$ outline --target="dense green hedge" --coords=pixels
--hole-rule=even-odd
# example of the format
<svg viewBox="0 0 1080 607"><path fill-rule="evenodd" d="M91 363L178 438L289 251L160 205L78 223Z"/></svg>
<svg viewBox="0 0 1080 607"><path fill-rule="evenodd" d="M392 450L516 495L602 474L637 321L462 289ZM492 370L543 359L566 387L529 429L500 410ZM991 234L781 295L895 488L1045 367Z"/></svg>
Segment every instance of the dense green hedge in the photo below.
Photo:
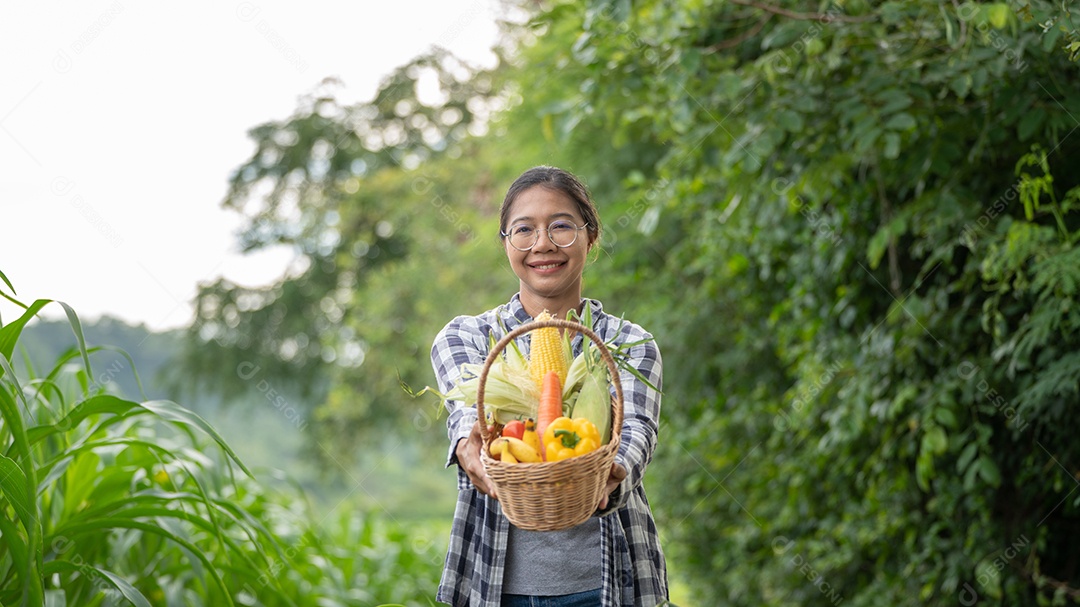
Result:
<svg viewBox="0 0 1080 607"><path fill-rule="evenodd" d="M1076 402L1080 392L1080 313L1075 302L1080 281L1080 191L1075 159L1080 148L1080 75L1066 48L1078 35L1068 16L1050 3L1029 5L918 2L821 4L815 12L795 3L603 3L584 10L564 3L545 18L582 32L558 52L581 84L554 121L593 122L624 148L659 140L665 156L621 181L631 194L614 223L639 232L619 239L609 272L636 277L611 295L647 311L667 359L665 425L658 503L677 566L695 570L701 602L711 604L889 605L972 604L973 597L1006 605L1080 601L1080 563L1073 538L1080 523Z"/></svg>

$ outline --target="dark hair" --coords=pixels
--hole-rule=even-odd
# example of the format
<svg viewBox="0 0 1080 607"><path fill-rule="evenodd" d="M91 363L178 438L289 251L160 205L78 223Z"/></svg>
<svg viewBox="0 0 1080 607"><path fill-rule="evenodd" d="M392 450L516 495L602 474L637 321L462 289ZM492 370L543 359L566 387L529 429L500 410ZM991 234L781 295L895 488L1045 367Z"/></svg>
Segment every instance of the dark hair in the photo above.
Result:
<svg viewBox="0 0 1080 607"><path fill-rule="evenodd" d="M508 189L500 210L500 235L506 231L511 205L519 194L534 186L539 186L562 193L575 202L584 220L588 225L589 242L595 242L600 238L601 228L599 214L588 190L582 181L568 171L553 166L538 166L527 170L518 177Z"/></svg>

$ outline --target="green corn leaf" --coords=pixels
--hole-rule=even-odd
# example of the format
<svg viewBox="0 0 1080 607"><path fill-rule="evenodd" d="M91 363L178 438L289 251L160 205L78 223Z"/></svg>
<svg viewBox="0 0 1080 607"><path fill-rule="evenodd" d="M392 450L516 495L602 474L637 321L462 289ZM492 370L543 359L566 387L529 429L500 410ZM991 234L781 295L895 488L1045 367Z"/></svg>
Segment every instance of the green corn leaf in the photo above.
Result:
<svg viewBox="0 0 1080 607"><path fill-rule="evenodd" d="M42 579L38 572L41 562L41 535L36 497L37 474L25 428L25 423L13 396L4 385L0 382L0 417L4 422L3 426L12 434L12 440L8 452L14 454L22 465L5 455L0 455L0 487L16 512L26 531L26 560L17 563L23 583L22 587L21 604L38 605L44 601ZM23 396L10 365L10 349L0 360L0 369L8 375L7 381L11 383L19 396ZM8 325L0 329L3 335L11 339L12 348L21 326L17 326L12 334Z"/></svg>
<svg viewBox="0 0 1080 607"><path fill-rule="evenodd" d="M10 289L12 294L17 294L15 289L10 281L2 271L0 271L0 280Z"/></svg>
<svg viewBox="0 0 1080 607"><path fill-rule="evenodd" d="M195 413L174 402L165 400L146 401L140 406L165 420L199 429L213 439L238 467L246 473L250 478L254 478L254 476L220 434L205 420Z"/></svg>
<svg viewBox="0 0 1080 607"><path fill-rule="evenodd" d="M79 518L69 521L77 526L83 521L88 525L100 520L115 520L143 521L149 518L160 523L164 520L183 521L198 529L218 537L222 545L227 546L232 555L238 556L254 570L260 568L230 535L223 534L219 524L200 515L177 508L177 502L191 503L204 501L201 495L190 493L148 492L137 496L111 503L105 508L81 514ZM56 536L67 536L66 531L72 527L65 526L56 530Z"/></svg>
<svg viewBox="0 0 1080 607"><path fill-rule="evenodd" d="M85 369L90 381L94 381L81 323L76 313L68 304L58 301L57 303L63 307L67 316L70 325L77 339L79 351L82 356Z"/></svg>
<svg viewBox="0 0 1080 607"><path fill-rule="evenodd" d="M17 516L22 523L24 528L31 529L36 523L35 507L27 490L27 477L22 468L13 460L0 454L0 489L14 509Z"/></svg>
<svg viewBox="0 0 1080 607"><path fill-rule="evenodd" d="M33 427L27 433L30 444L34 444L54 434L67 431L78 426L82 422L91 416L103 414L111 414L120 418L139 413L141 409L139 403L110 395L104 394L91 397L79 403L66 415L54 424Z"/></svg>
<svg viewBox="0 0 1080 607"><path fill-rule="evenodd" d="M32 417L33 415L27 402L26 394L21 385L8 359L0 357L0 376L7 375L6 381L12 385L14 394L22 402L28 417Z"/></svg>
<svg viewBox="0 0 1080 607"><path fill-rule="evenodd" d="M92 492L98 478L102 458L92 451L87 451L77 454L68 468L69 472L66 477L66 482L64 488L64 518L69 518L79 508Z"/></svg>
<svg viewBox="0 0 1080 607"><path fill-rule="evenodd" d="M19 564L25 564L29 562L28 548L25 539L25 534L20 533L13 521L4 516L0 516L0 534L3 538L3 542L0 542L0 555L4 554L3 550L4 548L8 551L13 562Z"/></svg>
<svg viewBox="0 0 1080 607"><path fill-rule="evenodd" d="M5 428L11 434L13 441L8 453L14 450L17 459L27 462L30 458L30 444L23 417L13 396L4 386L0 384L0 416L3 420ZM0 362L0 366L10 369L5 360Z"/></svg>
<svg viewBox="0 0 1080 607"><path fill-rule="evenodd" d="M0 489L15 511L26 532L27 540L24 544L14 525L8 524L1 528L6 542L10 536L13 557L17 551L22 554L22 559L15 561L22 579L22 605L40 605L43 600L42 578L38 573L41 559L40 536L36 500L31 498L33 477L26 475L21 467L14 461L0 454Z"/></svg>
<svg viewBox="0 0 1080 607"><path fill-rule="evenodd" d="M0 279L10 289L11 293L10 295L1 289L0 290L0 296L20 307L25 309L27 306L15 298L16 292L12 284L4 274L0 270ZM0 318L0 327L3 326L2 318Z"/></svg>
<svg viewBox="0 0 1080 607"><path fill-rule="evenodd" d="M232 519L238 523L252 542L256 542L256 533L264 538L276 552L282 562L289 560L276 537L262 522L245 509L230 501L218 499L214 499L213 502L215 506L230 514ZM261 556L268 557L260 552Z"/></svg>
<svg viewBox="0 0 1080 607"><path fill-rule="evenodd" d="M205 553L193 544L160 525L121 517L105 517L95 519L81 524L64 527L62 534L56 533L70 539L85 534L89 534L116 529L133 529L160 536L176 544L188 554L196 559L204 566L220 589L229 607L235 607L231 595L219 573Z"/></svg>
<svg viewBox="0 0 1080 607"><path fill-rule="evenodd" d="M92 565L84 561L79 564L64 560L55 560L44 563L43 574L48 575L67 573L77 573L85 577L89 571L96 574L100 580L107 582L112 588L116 590L132 605L136 607L151 607L150 603L142 593L123 578L110 571Z"/></svg>
<svg viewBox="0 0 1080 607"><path fill-rule="evenodd" d="M23 328L37 313L42 308L52 300L42 299L32 303L20 317L11 323L0 328L0 353L9 361L10 361L16 344Z"/></svg>
<svg viewBox="0 0 1080 607"><path fill-rule="evenodd" d="M38 484L37 495L41 495L54 483L63 476L72 462L73 458L70 454L65 454L64 456L56 459L49 465L39 467L39 476L43 474L44 476ZM64 499L68 499L66 495Z"/></svg>

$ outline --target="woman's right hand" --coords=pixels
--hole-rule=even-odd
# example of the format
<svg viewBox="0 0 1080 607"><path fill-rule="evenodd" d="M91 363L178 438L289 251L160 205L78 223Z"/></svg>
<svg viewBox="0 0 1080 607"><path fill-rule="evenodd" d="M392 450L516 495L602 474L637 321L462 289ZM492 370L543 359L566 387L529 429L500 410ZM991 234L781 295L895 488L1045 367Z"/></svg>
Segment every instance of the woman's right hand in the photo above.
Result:
<svg viewBox="0 0 1080 607"><path fill-rule="evenodd" d="M459 467L465 471L468 477L475 487L482 493L498 499L494 486L487 475L484 467L480 458L480 451L483 447L483 441L478 420L474 425L467 439L458 441L455 451ZM494 432L494 427L488 426L489 432Z"/></svg>

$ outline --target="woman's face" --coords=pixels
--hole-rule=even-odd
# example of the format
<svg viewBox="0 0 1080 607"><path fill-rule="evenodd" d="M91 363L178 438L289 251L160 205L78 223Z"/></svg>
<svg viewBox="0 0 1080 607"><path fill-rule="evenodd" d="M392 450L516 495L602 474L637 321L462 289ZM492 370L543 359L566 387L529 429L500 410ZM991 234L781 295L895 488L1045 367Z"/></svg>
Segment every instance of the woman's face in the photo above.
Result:
<svg viewBox="0 0 1080 607"><path fill-rule="evenodd" d="M519 278L523 297L558 300L563 299L572 301L575 307L580 296L581 280L587 254L591 246L589 230L578 230L576 240L569 247L559 247L552 243L547 233L548 226L555 220L567 220L580 228L585 223L576 203L564 193L541 186L534 186L518 194L511 204L508 222L504 229L509 232L519 225L531 226L535 230L541 230L536 243L529 251L520 251L511 246L509 237L504 238L504 247L512 269Z"/></svg>

